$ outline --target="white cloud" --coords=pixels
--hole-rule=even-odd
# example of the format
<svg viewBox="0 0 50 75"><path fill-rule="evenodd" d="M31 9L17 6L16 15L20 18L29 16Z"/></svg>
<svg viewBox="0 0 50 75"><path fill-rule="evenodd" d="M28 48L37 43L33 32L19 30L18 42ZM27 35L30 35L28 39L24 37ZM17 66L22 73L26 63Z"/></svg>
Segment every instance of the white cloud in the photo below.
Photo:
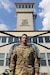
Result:
<svg viewBox="0 0 50 75"><path fill-rule="evenodd" d="M4 8L6 11L11 12L11 8L13 8L13 6L12 2L9 1L11 0L0 0L0 8Z"/></svg>
<svg viewBox="0 0 50 75"><path fill-rule="evenodd" d="M8 30L8 29L7 25L3 24L0 24L0 30Z"/></svg>
<svg viewBox="0 0 50 75"><path fill-rule="evenodd" d="M38 14L40 15L38 16L43 17L42 25L43 25L42 31L43 30L50 30L50 0L42 0L39 4L39 6L42 10L43 11Z"/></svg>

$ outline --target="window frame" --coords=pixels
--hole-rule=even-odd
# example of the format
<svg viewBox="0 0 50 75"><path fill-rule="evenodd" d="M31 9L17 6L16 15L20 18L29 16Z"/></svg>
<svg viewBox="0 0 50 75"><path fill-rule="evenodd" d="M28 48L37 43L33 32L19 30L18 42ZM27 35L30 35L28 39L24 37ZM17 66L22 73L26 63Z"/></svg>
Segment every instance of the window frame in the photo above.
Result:
<svg viewBox="0 0 50 75"><path fill-rule="evenodd" d="M45 41L46 43L50 43L50 36L45 36Z"/></svg>
<svg viewBox="0 0 50 75"><path fill-rule="evenodd" d="M6 64L4 65L9 66L9 53L6 53Z"/></svg>
<svg viewBox="0 0 50 75"><path fill-rule="evenodd" d="M45 57L45 53L40 53L40 57L42 58L40 59L40 66L47 66L47 63L46 63L46 57ZM44 54L44 58L43 57L41 57L41 54ZM45 64L42 63L42 61L45 61ZM43 55L42 55L43 56Z"/></svg>
<svg viewBox="0 0 50 75"><path fill-rule="evenodd" d="M5 36L0 37L2 38L1 42L3 43L7 43L6 42L7 37Z"/></svg>
<svg viewBox="0 0 50 75"><path fill-rule="evenodd" d="M43 37L38 37L38 39L39 43L43 43L44 41L43 42ZM41 41L41 39L42 39L42 40Z"/></svg>
<svg viewBox="0 0 50 75"><path fill-rule="evenodd" d="M4 65L5 53L1 53L0 52L0 56L2 54L3 57L0 58L0 61L3 61L2 65L0 63L0 66L3 66L4 66Z"/></svg>
<svg viewBox="0 0 50 75"><path fill-rule="evenodd" d="M13 37L8 37L8 43L9 43L13 42ZM11 41L10 42L10 40L11 40Z"/></svg>
<svg viewBox="0 0 50 75"><path fill-rule="evenodd" d="M48 53L47 54L48 64L50 67L50 63L49 60L50 62L50 57L48 57L48 54L50 55L50 53Z"/></svg>

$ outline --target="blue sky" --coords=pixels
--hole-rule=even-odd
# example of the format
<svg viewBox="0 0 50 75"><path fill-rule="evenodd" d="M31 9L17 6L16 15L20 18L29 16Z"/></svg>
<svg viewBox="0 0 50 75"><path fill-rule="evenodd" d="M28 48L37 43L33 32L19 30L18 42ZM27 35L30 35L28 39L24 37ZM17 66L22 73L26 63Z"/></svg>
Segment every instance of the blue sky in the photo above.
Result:
<svg viewBox="0 0 50 75"><path fill-rule="evenodd" d="M35 2L34 8L35 12L34 10L35 14L37 14L37 18L35 24L35 30L50 30L50 9L49 11L50 7L50 0L0 0L0 30L15 30L16 28L16 11L14 3L17 2L33 2L31 1Z"/></svg>

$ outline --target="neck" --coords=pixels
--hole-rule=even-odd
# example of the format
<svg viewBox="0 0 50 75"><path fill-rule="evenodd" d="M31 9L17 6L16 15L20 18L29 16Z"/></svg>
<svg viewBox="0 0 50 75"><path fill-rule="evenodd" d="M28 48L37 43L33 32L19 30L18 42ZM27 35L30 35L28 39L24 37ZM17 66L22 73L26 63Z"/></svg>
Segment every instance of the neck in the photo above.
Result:
<svg viewBox="0 0 50 75"><path fill-rule="evenodd" d="M27 43L21 43L22 46L27 46Z"/></svg>

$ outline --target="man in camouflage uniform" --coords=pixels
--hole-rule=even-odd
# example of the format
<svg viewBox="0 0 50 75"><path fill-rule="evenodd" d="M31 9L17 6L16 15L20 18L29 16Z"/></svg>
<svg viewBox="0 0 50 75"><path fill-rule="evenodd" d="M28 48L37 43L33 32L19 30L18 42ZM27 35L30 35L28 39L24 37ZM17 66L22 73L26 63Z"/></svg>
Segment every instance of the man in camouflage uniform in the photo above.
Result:
<svg viewBox="0 0 50 75"><path fill-rule="evenodd" d="M14 50L13 49L13 54L11 56L10 61L10 65L9 68L10 66L10 71L9 75L38 75L39 73L39 66L36 54L35 50L31 47L32 46L27 45L27 35L25 34L23 34L21 38L21 46L20 44L17 48L16 46Z"/></svg>

